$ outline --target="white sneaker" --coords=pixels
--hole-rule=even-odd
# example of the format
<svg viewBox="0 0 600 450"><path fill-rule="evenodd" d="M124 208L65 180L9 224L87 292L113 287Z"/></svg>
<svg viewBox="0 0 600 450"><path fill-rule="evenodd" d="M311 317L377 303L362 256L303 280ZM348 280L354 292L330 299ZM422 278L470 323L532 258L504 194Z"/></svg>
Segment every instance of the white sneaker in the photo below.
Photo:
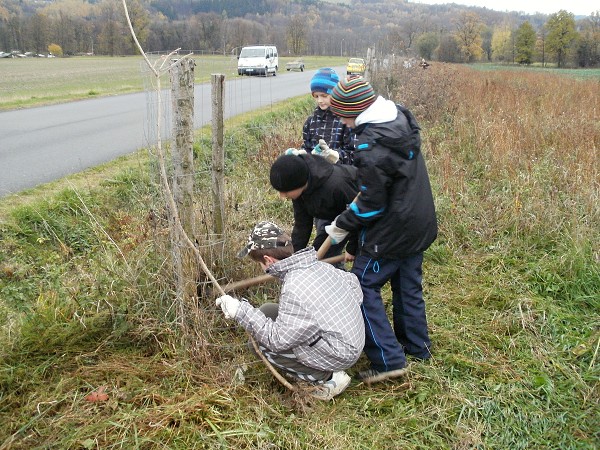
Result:
<svg viewBox="0 0 600 450"><path fill-rule="evenodd" d="M321 384L315 386L314 390L310 392L311 396L318 399L327 401L343 392L351 382L351 377L343 371L333 372L331 379Z"/></svg>

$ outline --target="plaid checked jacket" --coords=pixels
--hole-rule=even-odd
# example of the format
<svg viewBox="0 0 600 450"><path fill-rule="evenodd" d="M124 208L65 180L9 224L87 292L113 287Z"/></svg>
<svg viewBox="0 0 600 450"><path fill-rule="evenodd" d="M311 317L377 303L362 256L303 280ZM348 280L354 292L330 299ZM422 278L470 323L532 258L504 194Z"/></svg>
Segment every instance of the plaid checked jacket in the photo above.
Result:
<svg viewBox="0 0 600 450"><path fill-rule="evenodd" d="M337 269L331 265L317 260L314 248L308 247L295 253L290 257L275 263L268 269L268 273L282 280L278 317L274 322L246 301L242 301L235 319L261 344L275 352L293 352L298 360L307 366L324 371L339 371L350 367L357 361L363 349L365 337L364 323L360 307L362 303L362 293L359 281L354 274Z"/></svg>
<svg viewBox="0 0 600 450"><path fill-rule="evenodd" d="M329 109L322 111L318 106L314 111L312 115L307 118L303 126L302 136L303 140L302 148L310 153L319 142L319 139L324 139L331 149L338 151L340 158L340 163L345 164L352 164L353 158L354 148L352 136L349 128L342 123L339 117L335 116Z"/></svg>

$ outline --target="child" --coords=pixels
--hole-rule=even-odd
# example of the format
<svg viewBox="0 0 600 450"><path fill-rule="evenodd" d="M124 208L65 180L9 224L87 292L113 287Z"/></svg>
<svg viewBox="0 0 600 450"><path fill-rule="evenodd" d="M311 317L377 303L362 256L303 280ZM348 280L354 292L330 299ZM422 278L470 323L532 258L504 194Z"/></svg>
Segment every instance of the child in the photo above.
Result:
<svg viewBox="0 0 600 450"><path fill-rule="evenodd" d="M278 191L281 198L291 200L293 205L294 219L292 234L292 242L295 252L308 246L314 222L328 224L350 204L358 192L357 177L357 168L349 165L332 164L322 157L311 154L302 154L297 156L291 155L282 155L275 160L270 169L270 182L273 188ZM347 241L351 246L349 251L353 252L356 248L356 239L344 239L330 247L323 257L327 258L341 254ZM317 251L328 236L324 224L321 228L317 225L316 235L313 244Z"/></svg>
<svg viewBox="0 0 600 450"><path fill-rule="evenodd" d="M381 96L377 97L370 84L360 77L340 81L332 92L330 109L356 134L355 164L358 168L360 196L325 229L334 243L346 238L348 232L359 233L358 251L354 257L352 272L359 276L364 296L363 313L368 327L365 346L365 351L371 363L371 369L360 373L359 377L368 383L401 376L406 363L405 352L419 359L430 358L430 347L424 301L422 295L422 269L423 253L437 237L437 223L433 198L424 158L420 150L419 126L410 111ZM387 317L380 290L389 281L392 285L393 329Z"/></svg>
<svg viewBox="0 0 600 450"><path fill-rule="evenodd" d="M359 282L355 275L337 269L326 263L318 261L314 248L306 248L294 253L289 235L272 222L260 222L254 227L247 244L239 253L239 257L249 256L269 274L278 278L282 281L279 303L267 303L256 309L247 302L225 295L216 299L216 304L221 307L226 318L234 319L248 331L257 342L260 350L271 364L294 378L312 383L317 388L310 394L318 399L329 400L343 392L351 380L344 370L352 366L360 356L364 343L364 327L360 307L362 296Z"/></svg>
<svg viewBox="0 0 600 450"><path fill-rule="evenodd" d="M350 136L350 129L343 124L340 119L329 110L330 100L330 95L333 88L337 85L339 78L335 70L328 68L319 68L311 80L310 87L312 95L318 105L311 116L305 121L302 134L303 138L302 148L310 153L314 150L319 151L319 141L323 140L330 149L338 152L340 164L352 164L352 160L353 148Z"/></svg>

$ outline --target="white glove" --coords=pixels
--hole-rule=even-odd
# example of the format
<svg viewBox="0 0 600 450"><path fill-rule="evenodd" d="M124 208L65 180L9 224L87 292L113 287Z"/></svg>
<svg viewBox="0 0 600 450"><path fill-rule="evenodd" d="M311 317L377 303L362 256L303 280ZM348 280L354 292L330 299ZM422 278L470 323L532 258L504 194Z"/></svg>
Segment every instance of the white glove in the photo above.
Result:
<svg viewBox="0 0 600 450"><path fill-rule="evenodd" d="M306 154L307 153L306 150L302 149L288 148L285 152L284 154L287 155L293 155L297 156L302 154Z"/></svg>
<svg viewBox="0 0 600 450"><path fill-rule="evenodd" d="M226 319L230 319L235 318L241 302L237 299L228 295L224 295L216 299L216 305L221 307L222 310Z"/></svg>
<svg viewBox="0 0 600 450"><path fill-rule="evenodd" d="M314 147L312 153L321 156L325 158L330 162L334 164L338 162L339 158L339 153L336 151L331 149L326 142L321 138L318 145Z"/></svg>
<svg viewBox="0 0 600 450"><path fill-rule="evenodd" d="M349 232L340 228L336 224L335 220L329 225L325 226L325 230L329 236L333 245L337 244L343 241L347 236Z"/></svg>

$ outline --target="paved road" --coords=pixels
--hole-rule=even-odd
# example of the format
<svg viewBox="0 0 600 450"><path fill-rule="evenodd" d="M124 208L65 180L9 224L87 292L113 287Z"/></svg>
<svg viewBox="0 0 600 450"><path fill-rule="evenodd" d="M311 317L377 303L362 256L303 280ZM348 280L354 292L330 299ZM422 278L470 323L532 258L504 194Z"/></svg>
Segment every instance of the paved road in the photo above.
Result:
<svg viewBox="0 0 600 450"><path fill-rule="evenodd" d="M0 197L19 192L109 161L119 156L133 152L155 141L153 128L149 124L149 117L154 117L153 106L155 102L149 94L138 93L7 112L0 112ZM308 87L314 71L296 72L281 71L277 77L236 77L225 83L225 118L275 103L293 97L308 93ZM211 121L210 100L211 88L209 83L195 86L195 127L201 127ZM344 68L335 68L341 74ZM163 132L168 133L169 124Z"/></svg>

